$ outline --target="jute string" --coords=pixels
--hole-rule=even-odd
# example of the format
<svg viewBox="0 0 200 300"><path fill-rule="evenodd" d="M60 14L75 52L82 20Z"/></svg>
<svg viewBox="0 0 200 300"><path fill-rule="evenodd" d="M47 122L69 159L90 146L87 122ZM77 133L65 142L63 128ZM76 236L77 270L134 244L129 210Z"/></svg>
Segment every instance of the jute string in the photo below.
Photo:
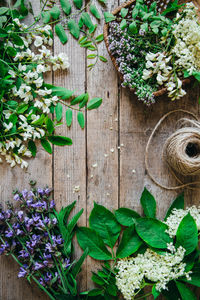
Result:
<svg viewBox="0 0 200 300"><path fill-rule="evenodd" d="M184 183L178 177L177 173L185 176L200 175L200 124L196 115L191 112L182 109L169 112L162 117L158 122L154 128L150 136L146 146L145 155L145 166L148 174L152 181L156 184L162 188L169 190L176 190L181 188L186 187L190 189L200 189L200 181L195 181ZM155 176L151 173L149 165L149 149L151 145L152 140L156 132L166 118L175 113L180 113L180 112L188 115L194 119L182 118L177 122L180 128L175 131L165 142L163 149L162 158L164 158L167 163L169 167L171 172L176 179L180 184L176 186L167 186L158 181Z"/></svg>

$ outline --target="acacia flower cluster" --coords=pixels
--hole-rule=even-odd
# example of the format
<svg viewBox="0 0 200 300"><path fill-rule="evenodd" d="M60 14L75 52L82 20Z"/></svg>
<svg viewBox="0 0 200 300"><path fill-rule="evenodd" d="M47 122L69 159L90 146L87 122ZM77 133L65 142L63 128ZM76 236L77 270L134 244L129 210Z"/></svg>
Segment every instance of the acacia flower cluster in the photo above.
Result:
<svg viewBox="0 0 200 300"><path fill-rule="evenodd" d="M180 277L185 276L190 279L189 272L185 272L185 267L186 265L183 261L185 250L181 245L176 250L173 244L169 244L168 247L169 252L162 255L157 253L148 248L144 254L139 254L135 257L129 257L118 261L117 266L118 272L116 276L116 283L118 288L122 293L124 298L128 300L133 299L136 294L142 289L144 288L146 280L153 282L157 291L167 289L167 285L169 281L176 279Z"/></svg>
<svg viewBox="0 0 200 300"><path fill-rule="evenodd" d="M185 95L186 93L182 86L182 80L186 77L193 76L199 81L200 67L199 55L200 53L200 25L198 21L197 8L192 2L187 3L178 11L179 7L177 6L177 12L173 19L167 18L167 11L163 15L158 12L153 4L148 9L143 0L137 0L134 8L128 12L122 12L121 15L125 14L125 18L120 22L119 16L109 24L109 51L114 56L118 66L119 71L123 77L123 81L122 86L134 89L138 99L148 105L155 102L153 93L159 89L166 88L169 96L172 100L179 99ZM176 10L173 7L172 11Z"/></svg>

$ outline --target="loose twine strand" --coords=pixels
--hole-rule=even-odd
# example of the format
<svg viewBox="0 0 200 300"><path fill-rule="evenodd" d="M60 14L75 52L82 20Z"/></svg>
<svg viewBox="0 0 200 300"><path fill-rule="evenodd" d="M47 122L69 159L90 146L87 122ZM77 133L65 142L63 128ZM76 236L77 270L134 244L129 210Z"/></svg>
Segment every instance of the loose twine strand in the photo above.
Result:
<svg viewBox="0 0 200 300"><path fill-rule="evenodd" d="M146 146L145 155L145 166L148 174L152 181L160 187L167 190L175 190L186 187L193 190L200 189L200 185L199 187L195 186L200 184L200 181L196 181L184 183L180 180L176 174L177 173L185 176L198 175L200 174L200 124L196 115L189 111L180 109L181 110L174 110L164 115L158 122L154 128L150 136ZM155 176L151 173L149 165L149 149L153 138L156 132L166 118L173 114L181 112L189 115L195 119L193 120L186 118L180 119L177 123L181 127L172 134L166 141L164 145L163 150L162 156L166 161L169 167L172 174L179 183L179 185L175 186L167 186L158 181ZM194 154L189 156L186 150L189 145L193 145L196 151Z"/></svg>

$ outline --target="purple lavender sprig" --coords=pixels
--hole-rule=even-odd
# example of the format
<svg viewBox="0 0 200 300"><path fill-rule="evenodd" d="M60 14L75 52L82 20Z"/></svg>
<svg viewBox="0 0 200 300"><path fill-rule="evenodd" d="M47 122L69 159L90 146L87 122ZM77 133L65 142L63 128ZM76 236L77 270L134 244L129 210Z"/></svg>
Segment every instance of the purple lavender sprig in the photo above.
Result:
<svg viewBox="0 0 200 300"><path fill-rule="evenodd" d="M72 239L76 224L83 210L73 217L70 227L67 223L69 215L75 204L75 202L64 208L58 213L55 209L55 202L50 197L51 191L48 187L29 190L16 191L14 195L14 201L17 202L15 207L8 202L6 211L0 206L0 255L11 255L20 266L18 278L26 277L29 281L34 280L43 291L53 300L59 295L77 295L76 283L73 268L80 270L79 262L72 261ZM84 253L84 257L88 254Z"/></svg>

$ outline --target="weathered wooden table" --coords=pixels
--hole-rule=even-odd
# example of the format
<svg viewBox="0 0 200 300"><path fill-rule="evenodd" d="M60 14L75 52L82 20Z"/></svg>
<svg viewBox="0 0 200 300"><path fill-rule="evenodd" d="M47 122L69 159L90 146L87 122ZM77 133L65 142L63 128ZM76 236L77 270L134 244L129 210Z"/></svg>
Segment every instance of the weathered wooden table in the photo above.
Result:
<svg viewBox="0 0 200 300"><path fill-rule="evenodd" d="M54 197L58 209L77 199L77 205L74 213L84 207L84 212L80 220L79 224L85 227L88 223L88 217L95 201L111 209L116 209L121 206L132 208L137 211L141 210L139 200L142 191L145 185L155 195L158 205L157 214L163 218L166 209L180 190L176 192L163 190L151 182L146 173L144 165L144 153L147 140L153 128L162 115L171 110L182 108L198 114L199 110L198 100L199 96L199 88L187 88L188 94L180 100L172 102L165 96L158 98L156 104L148 108L139 102L134 94L122 88L109 58L107 63L100 63L91 71L87 70L86 51L78 46L77 42L71 38L64 47L55 37L54 48L55 53L64 52L68 54L71 66L69 72L57 72L49 78L55 85L62 86L75 90L79 93L87 91L91 97L103 97L103 105L97 110L85 113L86 123L86 129L81 130L75 119L70 130L64 125L58 128L57 133L73 138L73 145L69 147L54 147L54 155L49 155L40 147L36 158L29 161L29 167L26 172L18 167L12 169L6 164L0 165L0 172L1 180L0 187L1 203L12 199L12 189L17 188L28 188L30 179L37 180L39 186L48 185L54 189ZM12 259L1 257L0 262L0 300L31 300L48 299L45 295L39 291L37 287L31 287L25 280L17 279L17 271L18 267ZM162 182L166 184L177 184L161 158L163 143L168 135L173 131L178 115L174 115L164 123L154 140L150 155L150 163L155 176ZM81 291L91 287L91 270L95 270L98 265L94 260L88 258L84 265L80 278ZM186 205L199 204L199 194L197 190L185 190ZM108 0L108 9L112 10L119 4L116 0ZM104 56L109 57L103 42L100 48ZM80 255L81 251L75 240L76 250L76 257ZM74 186L80 186L80 192L73 192ZM99 26L99 34L103 28Z"/></svg>

